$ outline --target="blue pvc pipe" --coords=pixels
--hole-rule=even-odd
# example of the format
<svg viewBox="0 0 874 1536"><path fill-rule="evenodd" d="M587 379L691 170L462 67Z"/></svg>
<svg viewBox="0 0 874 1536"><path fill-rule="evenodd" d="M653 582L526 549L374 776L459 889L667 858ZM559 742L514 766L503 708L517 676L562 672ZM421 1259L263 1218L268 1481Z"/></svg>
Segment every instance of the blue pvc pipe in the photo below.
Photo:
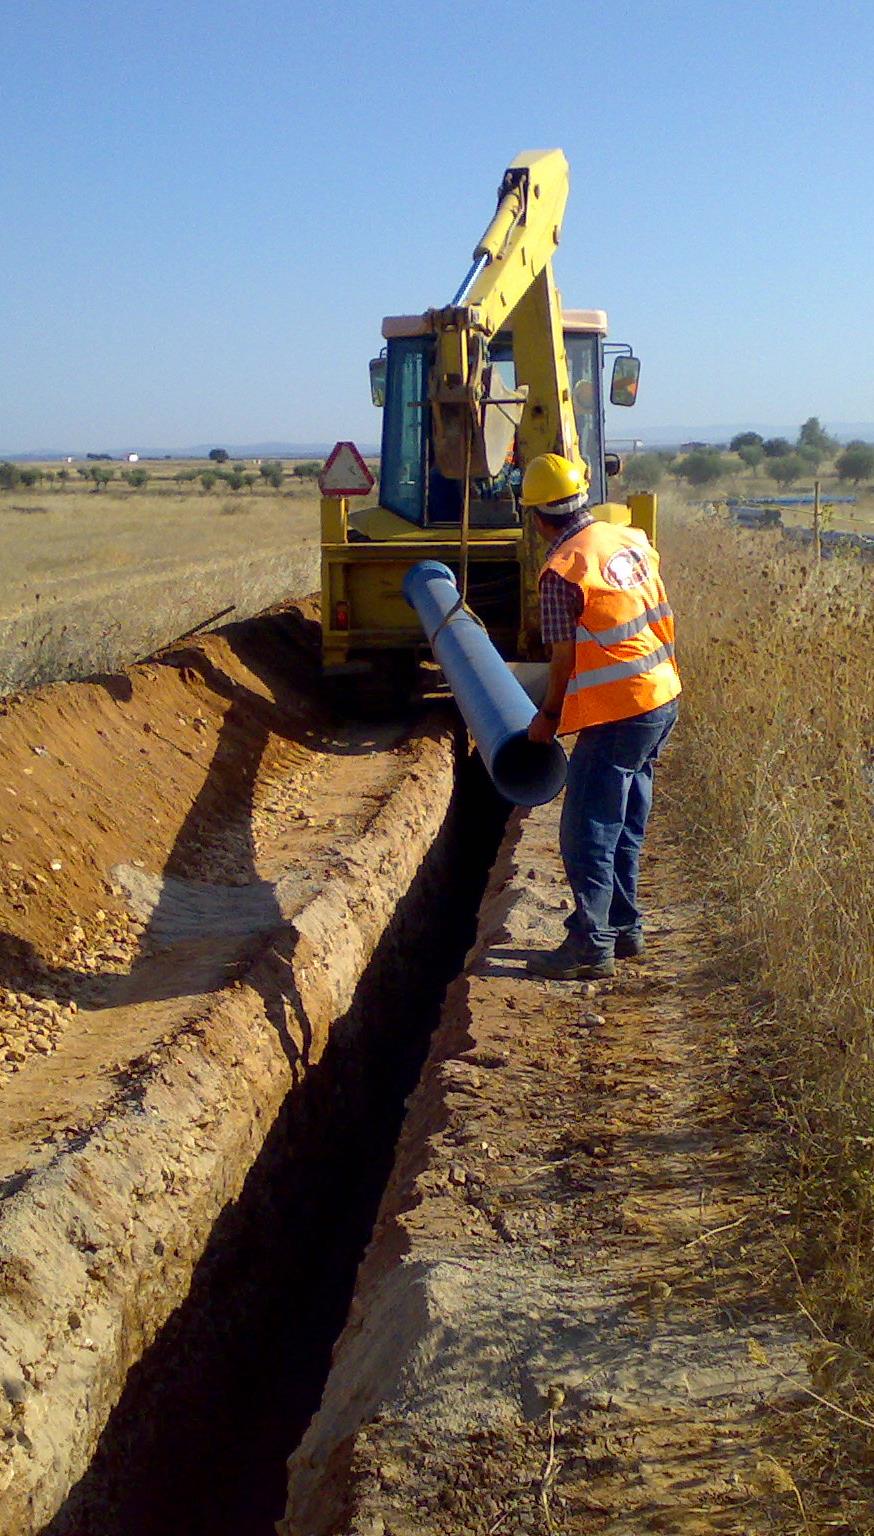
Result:
<svg viewBox="0 0 874 1536"><path fill-rule="evenodd" d="M796 496L728 498L727 505L733 507L745 505L755 507L776 506L780 507L815 506L815 497L811 494L801 494ZM836 496L823 493L821 500L823 506L846 505L855 505L858 501L856 495Z"/></svg>
<svg viewBox="0 0 874 1536"><path fill-rule="evenodd" d="M567 773L567 758L559 742L544 744L530 742L526 731L537 709L497 652L485 630L462 607L451 613L460 598L453 572L440 561L424 560L409 568L402 585L405 598L417 613L435 657L441 667L495 786L503 797L518 805L531 806L551 801L563 788Z"/></svg>

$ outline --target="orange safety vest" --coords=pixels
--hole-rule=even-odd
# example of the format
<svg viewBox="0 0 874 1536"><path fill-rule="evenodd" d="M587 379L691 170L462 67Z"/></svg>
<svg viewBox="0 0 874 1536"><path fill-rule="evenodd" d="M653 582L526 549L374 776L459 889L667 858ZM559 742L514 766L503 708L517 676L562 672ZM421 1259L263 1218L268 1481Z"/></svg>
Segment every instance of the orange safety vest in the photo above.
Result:
<svg viewBox="0 0 874 1536"><path fill-rule="evenodd" d="M674 655L674 619L659 572L659 556L641 530L595 521L562 543L547 558L540 577L549 569L580 588L584 607L576 630L574 669L567 688L559 724L559 734L632 717L667 703L680 693L681 685Z"/></svg>

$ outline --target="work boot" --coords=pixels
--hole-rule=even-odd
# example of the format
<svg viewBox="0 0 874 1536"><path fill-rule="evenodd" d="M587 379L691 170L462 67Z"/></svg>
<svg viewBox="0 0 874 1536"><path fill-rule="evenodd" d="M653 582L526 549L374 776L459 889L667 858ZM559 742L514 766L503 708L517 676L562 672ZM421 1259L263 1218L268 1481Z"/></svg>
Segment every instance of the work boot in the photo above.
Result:
<svg viewBox="0 0 874 1536"><path fill-rule="evenodd" d="M531 955L527 963L527 973L555 980L604 979L614 976L614 962L610 955L599 957L586 950L574 936L568 935L556 950L537 952Z"/></svg>
<svg viewBox="0 0 874 1536"><path fill-rule="evenodd" d="M646 944L643 935L639 932L630 931L625 933L619 932L616 937L615 944L615 956L619 959L642 959L646 952Z"/></svg>

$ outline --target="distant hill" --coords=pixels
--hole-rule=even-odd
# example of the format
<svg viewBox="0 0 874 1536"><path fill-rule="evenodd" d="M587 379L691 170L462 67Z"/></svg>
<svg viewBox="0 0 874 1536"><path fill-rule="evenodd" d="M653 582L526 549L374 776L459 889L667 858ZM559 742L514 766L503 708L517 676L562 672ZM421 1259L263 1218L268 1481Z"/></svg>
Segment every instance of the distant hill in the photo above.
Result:
<svg viewBox="0 0 874 1536"><path fill-rule="evenodd" d="M99 441L89 445L88 449L33 449L17 452L0 450L0 459L11 459L17 462L61 460L69 456L77 460L84 460L87 452L109 452L113 460L123 460L131 450L138 452L141 459L205 459L213 447L226 448L231 459L300 458L324 459L335 444L326 440L319 442L284 442L274 441L237 444L220 441L174 449L141 447L134 442L122 448L106 449ZM690 441L718 444L728 443L735 435L748 430L757 431L764 437L785 437L792 441L796 440L800 424L769 425L754 421L698 426L686 424L650 427L630 421L634 437L648 447L675 447ZM874 422L826 422L825 429L843 444L856 439L874 443ZM377 457L380 451L377 443L357 442L357 446L365 457ZM611 420L607 436L613 438L611 428L619 425Z"/></svg>
<svg viewBox="0 0 874 1536"><path fill-rule="evenodd" d="M177 452L174 457L206 458L211 448L216 446L226 448L231 458L326 458L336 443L333 440L311 443L266 442L233 446L223 442L197 446ZM369 456L379 455L379 445L356 442L362 455Z"/></svg>
<svg viewBox="0 0 874 1536"><path fill-rule="evenodd" d="M237 445L222 440L178 449L141 447L135 443L127 445L123 448L105 448L99 443L90 445L88 449L78 448L29 449L22 452L0 450L0 459L8 459L17 462L37 462L60 461L68 457L78 461L86 458L87 453L108 453L113 460L124 460L130 452L137 452L142 460L175 459L205 459L213 447L225 448L231 459L278 458L311 459L325 459L334 445L334 441L311 443L267 442ZM358 442L357 446L364 456L373 457L379 454L379 445Z"/></svg>

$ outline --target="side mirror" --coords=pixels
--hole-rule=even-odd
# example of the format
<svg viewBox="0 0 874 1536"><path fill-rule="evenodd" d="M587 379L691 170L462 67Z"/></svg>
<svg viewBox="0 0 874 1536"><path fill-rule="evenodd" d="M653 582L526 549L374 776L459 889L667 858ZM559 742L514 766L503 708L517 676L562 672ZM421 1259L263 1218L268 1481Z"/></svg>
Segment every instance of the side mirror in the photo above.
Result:
<svg viewBox="0 0 874 1536"><path fill-rule="evenodd" d="M630 356L620 356L615 359L613 370L610 393L610 400L613 405L629 407L635 404L638 388L640 369L640 359Z"/></svg>
<svg viewBox="0 0 874 1536"><path fill-rule="evenodd" d="M605 471L608 478L614 477L622 473L622 461L620 455L614 452L607 452L605 455Z"/></svg>
<svg viewBox="0 0 874 1536"><path fill-rule="evenodd" d="M386 388L386 379L387 363L385 357L379 357L370 360L369 367L371 396L373 405L381 408L385 406Z"/></svg>

